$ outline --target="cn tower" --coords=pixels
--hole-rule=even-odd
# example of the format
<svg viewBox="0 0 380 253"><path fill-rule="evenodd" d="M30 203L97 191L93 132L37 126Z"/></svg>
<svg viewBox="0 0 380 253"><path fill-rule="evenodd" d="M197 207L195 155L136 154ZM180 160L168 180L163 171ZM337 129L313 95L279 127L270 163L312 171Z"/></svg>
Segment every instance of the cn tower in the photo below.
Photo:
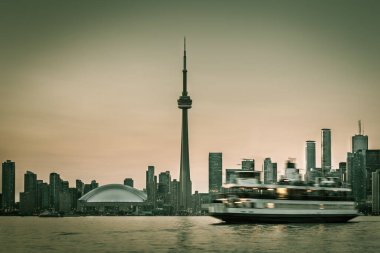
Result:
<svg viewBox="0 0 380 253"><path fill-rule="evenodd" d="M183 211L187 211L191 206L191 196L192 190L190 176L189 153L188 128L188 109L190 109L192 105L192 101L187 91L187 80L186 57L186 39L184 39L184 45L183 68L183 90L181 95L178 100L178 108L182 110L182 123L181 146L180 173L180 185L179 210Z"/></svg>

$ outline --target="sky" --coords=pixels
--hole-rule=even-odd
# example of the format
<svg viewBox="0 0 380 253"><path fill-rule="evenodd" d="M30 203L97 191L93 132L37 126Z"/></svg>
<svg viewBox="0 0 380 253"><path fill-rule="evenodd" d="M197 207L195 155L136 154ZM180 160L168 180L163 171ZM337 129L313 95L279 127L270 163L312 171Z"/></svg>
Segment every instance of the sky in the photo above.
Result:
<svg viewBox="0 0 380 253"><path fill-rule="evenodd" d="M199 1L0 1L0 159L16 161L16 192L23 191L23 175L28 169L37 174L39 179L48 181L49 173L57 172L74 187L76 178L88 183L95 178L100 184L122 183L124 178L133 177L137 189L145 188L145 173L148 165L155 165L156 174L169 170L173 178L179 178L181 111L177 107L177 99L181 95L183 39L186 35L188 67L188 90L194 104L189 114L190 169L193 191L208 192L208 152L223 152L223 168L239 168L242 158L255 158L257 170L261 170L263 159L269 157L278 164L279 174L283 174L285 162L288 158L295 158L298 166L304 174L306 140L315 140L317 148L317 165L320 165L321 128L330 128L332 132L332 158L333 168L346 159L346 155L351 149L351 136L358 133L357 120L362 120L365 134L369 136L369 149L380 149L380 87L379 82L380 70L380 1Z"/></svg>

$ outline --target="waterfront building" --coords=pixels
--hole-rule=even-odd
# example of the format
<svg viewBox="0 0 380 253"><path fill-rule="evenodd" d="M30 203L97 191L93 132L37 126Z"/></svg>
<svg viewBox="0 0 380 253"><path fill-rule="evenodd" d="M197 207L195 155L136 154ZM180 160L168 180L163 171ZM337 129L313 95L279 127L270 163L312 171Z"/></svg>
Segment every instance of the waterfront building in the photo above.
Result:
<svg viewBox="0 0 380 253"><path fill-rule="evenodd" d="M95 181L97 180L92 180L90 186L91 184L91 190L95 189L99 187L99 183L97 182Z"/></svg>
<svg viewBox="0 0 380 253"><path fill-rule="evenodd" d="M169 197L171 178L170 171L165 171L167 172L161 172L159 175L158 185L157 194L157 199L160 201L161 205L166 205L170 203L170 195Z"/></svg>
<svg viewBox="0 0 380 253"><path fill-rule="evenodd" d="M375 172L372 172L372 214L376 215L380 215L380 170L376 170Z"/></svg>
<svg viewBox="0 0 380 253"><path fill-rule="evenodd" d="M180 209L187 212L190 207L191 209L191 194L192 192L190 175L189 154L188 129L188 111L192 106L192 101L187 91L187 79L186 56L186 43L184 43L183 69L183 90L181 95L178 100L178 108L182 110L182 124L181 147L180 170Z"/></svg>
<svg viewBox="0 0 380 253"><path fill-rule="evenodd" d="M6 212L10 212L14 210L15 206L15 162L14 162L10 160L6 160L6 161L2 163L2 207L5 213Z"/></svg>
<svg viewBox="0 0 380 253"><path fill-rule="evenodd" d="M197 191L196 190L192 197L193 203L192 211L193 209L193 215L202 215L207 213L208 211L208 204L211 203L211 198L210 194L206 193L200 193ZM206 206L206 208L203 208L203 206Z"/></svg>
<svg viewBox="0 0 380 253"><path fill-rule="evenodd" d="M239 169L226 169L226 177L225 182L226 184L233 183L236 178L236 174L234 174L238 171L242 171Z"/></svg>
<svg viewBox="0 0 380 253"><path fill-rule="evenodd" d="M78 199L82 196L84 195L84 184L81 180L77 179L76 181L76 185L77 197Z"/></svg>
<svg viewBox="0 0 380 253"><path fill-rule="evenodd" d="M155 170L154 166L148 166L148 170L146 172L146 183L147 199L148 203L152 204L154 207L156 200L156 195L157 187L154 172L155 174Z"/></svg>
<svg viewBox="0 0 380 253"><path fill-rule="evenodd" d="M368 148L368 137L367 135L363 135L362 132L361 126L361 122L359 119L359 133L356 135L352 136L352 153L354 153L360 150L367 150Z"/></svg>
<svg viewBox="0 0 380 253"><path fill-rule="evenodd" d="M170 188L170 202L172 207L173 213L173 214L177 214L179 210L180 202L179 203L180 193L180 182L177 180L175 179L171 181Z"/></svg>
<svg viewBox="0 0 380 253"><path fill-rule="evenodd" d="M331 170L331 129L328 129L324 128L323 130L322 128L321 137L322 141L321 142L321 162L322 172L323 176Z"/></svg>
<svg viewBox="0 0 380 253"><path fill-rule="evenodd" d="M352 188L352 192L355 199L358 203L362 205L366 202L367 198L367 177L366 164L365 166L366 160L366 150L359 150L351 155L347 163L352 166L352 176L351 180L352 184L351 186Z"/></svg>
<svg viewBox="0 0 380 253"><path fill-rule="evenodd" d="M320 168L313 168L315 169L311 169L307 175L307 182L310 183L315 183L317 178L321 178L322 176L322 169Z"/></svg>
<svg viewBox="0 0 380 253"><path fill-rule="evenodd" d="M61 183L62 184L61 187L61 191L68 191L69 187L69 182L64 180L62 180Z"/></svg>
<svg viewBox="0 0 380 253"><path fill-rule="evenodd" d="M311 169L316 168L316 154L315 141L308 140L307 142L306 140L306 172L309 172Z"/></svg>
<svg viewBox="0 0 380 253"><path fill-rule="evenodd" d="M296 168L296 163L292 160L287 160L285 165L285 179L292 181L301 181L301 175L299 173L299 169Z"/></svg>
<svg viewBox="0 0 380 253"><path fill-rule="evenodd" d="M243 159L241 164L242 168L240 169L244 170L248 170L252 171L255 170L255 160L253 159Z"/></svg>
<svg viewBox="0 0 380 253"><path fill-rule="evenodd" d="M264 175L264 184L275 184L277 181L277 163L272 163L271 158L265 158L264 161L263 165Z"/></svg>
<svg viewBox="0 0 380 253"><path fill-rule="evenodd" d="M49 203L51 208L57 211L59 210L59 197L62 186L62 181L59 174L54 172L52 174L51 172L49 177L50 193L50 199Z"/></svg>
<svg viewBox="0 0 380 253"><path fill-rule="evenodd" d="M134 180L131 178L125 178L124 181L124 185L132 187L134 187Z"/></svg>
<svg viewBox="0 0 380 253"><path fill-rule="evenodd" d="M215 194L216 193L220 192L222 187L222 153L220 152L212 152L210 153L209 154L209 193Z"/></svg>
<svg viewBox="0 0 380 253"><path fill-rule="evenodd" d="M139 214L139 208L143 206L145 201L147 200L147 195L143 192L134 188L125 185L119 184L107 184L99 187L92 190L83 196L78 200L78 210L85 213L92 214L121 214L119 213L128 214Z"/></svg>
<svg viewBox="0 0 380 253"><path fill-rule="evenodd" d="M38 200L38 210L42 210L40 211L46 210L49 208L50 204L49 185L41 180L38 180L37 182Z"/></svg>
<svg viewBox="0 0 380 253"><path fill-rule="evenodd" d="M365 152L365 163L367 178L366 184L367 186L367 196L371 196L372 194L372 173L375 172L380 169L380 150L376 150L370 149Z"/></svg>
<svg viewBox="0 0 380 253"><path fill-rule="evenodd" d="M25 193L23 197L25 196L24 201L26 197L30 199L27 200L28 204L27 207L31 209L24 209L25 212L31 213L35 211L36 211L37 207L38 198L37 193L37 175L31 171L27 171L24 175L24 193ZM21 204L22 200L20 194L20 210L21 208Z"/></svg>
<svg viewBox="0 0 380 253"><path fill-rule="evenodd" d="M71 192L68 188L67 190L61 191L59 195L59 212L66 213L72 211L73 205Z"/></svg>
<svg viewBox="0 0 380 253"><path fill-rule="evenodd" d="M34 198L35 196L30 192L21 192L20 195L20 200L19 211L21 215L31 215L34 213L35 209L35 203Z"/></svg>

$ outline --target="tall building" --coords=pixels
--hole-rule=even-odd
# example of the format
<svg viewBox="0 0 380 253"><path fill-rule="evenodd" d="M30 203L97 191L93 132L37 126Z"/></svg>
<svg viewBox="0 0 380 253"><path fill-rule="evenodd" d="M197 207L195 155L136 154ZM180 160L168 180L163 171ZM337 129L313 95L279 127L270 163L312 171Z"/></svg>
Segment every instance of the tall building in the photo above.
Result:
<svg viewBox="0 0 380 253"><path fill-rule="evenodd" d="M42 211L48 209L50 205L49 189L49 185L41 180L38 180L37 184L38 198L38 209Z"/></svg>
<svg viewBox="0 0 380 253"><path fill-rule="evenodd" d="M156 186L154 172L155 169L154 166L148 166L148 170L146 172L146 186L147 196L147 200L149 203L154 205L155 204L156 196Z"/></svg>
<svg viewBox="0 0 380 253"><path fill-rule="evenodd" d="M356 201L359 202L359 211L361 204L363 206L365 202L369 199L373 193L372 190L372 186L373 182L372 173L380 169L380 150L365 150L361 149L353 153L348 153L347 160L348 176L348 180L351 185L352 191Z"/></svg>
<svg viewBox="0 0 380 253"><path fill-rule="evenodd" d="M179 205L180 205L179 201L180 195L180 182L175 179L173 180L172 181L170 187L170 202L173 208L173 214L177 214L179 210Z"/></svg>
<svg viewBox="0 0 380 253"><path fill-rule="evenodd" d="M30 207L34 210L30 210L33 211L36 209L37 209L37 185L37 175L32 172L28 171L24 174L24 191L25 193L29 193L29 198L31 198L31 199L27 201L30 203Z"/></svg>
<svg viewBox="0 0 380 253"><path fill-rule="evenodd" d="M15 206L15 162L11 161L12 160L8 160L2 163L2 206L4 211L6 212L13 211Z"/></svg>
<svg viewBox="0 0 380 253"><path fill-rule="evenodd" d="M188 129L188 111L192 106L192 101L187 91L187 80L186 57L186 43L184 43L183 70L183 90L181 95L178 100L178 106L182 111L182 125L181 148L180 171L180 209L187 211L187 209L191 208L192 203L191 198L192 194L190 174L189 155Z"/></svg>
<svg viewBox="0 0 380 253"><path fill-rule="evenodd" d="M272 163L271 158L265 158L264 161L263 165L264 169L264 184L273 184L277 182L277 163Z"/></svg>
<svg viewBox="0 0 380 253"><path fill-rule="evenodd" d="M285 166L285 178L291 181L299 181L301 180L301 176L299 173L299 169L296 168L296 164L294 160L292 159L288 160L287 159Z"/></svg>
<svg viewBox="0 0 380 253"><path fill-rule="evenodd" d="M51 172L49 177L50 193L50 199L49 203L51 208L57 211L59 210L59 197L62 186L62 181L59 174L54 172L52 174Z"/></svg>
<svg viewBox="0 0 380 253"><path fill-rule="evenodd" d="M217 193L221 191L222 183L222 153L220 152L217 152L213 153L209 153L209 193Z"/></svg>
<svg viewBox="0 0 380 253"><path fill-rule="evenodd" d="M372 195L372 186L371 188L372 182L372 173L378 171L376 170L380 170L380 150L374 150L370 149L365 151L365 165L367 176L367 183L366 181L367 187L367 194L368 196Z"/></svg>
<svg viewBox="0 0 380 253"><path fill-rule="evenodd" d="M373 214L378 215L380 214L380 170L376 170L375 172L372 172L372 212Z"/></svg>
<svg viewBox="0 0 380 253"><path fill-rule="evenodd" d="M134 180L131 178L127 178L125 179L124 180L124 185L132 187L134 187Z"/></svg>
<svg viewBox="0 0 380 253"><path fill-rule="evenodd" d="M350 154L347 161L347 164L350 164L351 168L351 182L352 192L355 199L359 204L362 204L366 202L367 198L367 182L366 161L366 151L364 150L360 150L354 153L348 153Z"/></svg>
<svg viewBox="0 0 380 253"><path fill-rule="evenodd" d="M324 177L331 169L331 130L329 129L324 128L323 130L322 128L321 137L322 141L321 142L321 161L322 173Z"/></svg>
<svg viewBox="0 0 380 253"><path fill-rule="evenodd" d="M367 150L368 148L368 136L362 134L361 122L359 119L359 133L356 135L352 136L352 153L354 153L358 151L359 150Z"/></svg>
<svg viewBox="0 0 380 253"><path fill-rule="evenodd" d="M77 179L76 182L77 200L78 199L84 195L84 183L79 179Z"/></svg>
<svg viewBox="0 0 380 253"><path fill-rule="evenodd" d="M253 159L243 159L242 162L242 170L254 170L255 168L255 160Z"/></svg>
<svg viewBox="0 0 380 253"><path fill-rule="evenodd" d="M306 140L306 172L308 172L312 169L316 168L316 154L315 141L308 140L307 142Z"/></svg>
<svg viewBox="0 0 380 253"><path fill-rule="evenodd" d="M345 162L340 162L339 165L339 169L340 179L342 183L347 183L347 163Z"/></svg>
<svg viewBox="0 0 380 253"><path fill-rule="evenodd" d="M316 154L315 141L308 140L307 142L306 140L306 146L305 150L306 158L306 166L305 181L309 182L313 181L313 177L312 174L314 174L314 171L313 171L316 167Z"/></svg>
<svg viewBox="0 0 380 253"><path fill-rule="evenodd" d="M171 176L169 171L165 171L167 172L161 172L159 175L158 182L157 197L163 205L164 204L168 204L170 201L169 194L170 190Z"/></svg>

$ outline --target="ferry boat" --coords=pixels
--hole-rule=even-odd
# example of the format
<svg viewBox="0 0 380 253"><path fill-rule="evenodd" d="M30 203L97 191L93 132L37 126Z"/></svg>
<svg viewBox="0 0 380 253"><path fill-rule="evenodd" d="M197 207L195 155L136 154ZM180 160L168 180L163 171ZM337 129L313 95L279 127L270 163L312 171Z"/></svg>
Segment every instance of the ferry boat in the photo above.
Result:
<svg viewBox="0 0 380 253"><path fill-rule="evenodd" d="M238 183L225 185L223 191L209 206L209 214L214 217L229 223L313 223L336 222L346 222L358 216L354 201L351 193L351 189L327 186L310 186L299 183L295 185L289 184L261 184L256 181L245 180L237 180Z"/></svg>

